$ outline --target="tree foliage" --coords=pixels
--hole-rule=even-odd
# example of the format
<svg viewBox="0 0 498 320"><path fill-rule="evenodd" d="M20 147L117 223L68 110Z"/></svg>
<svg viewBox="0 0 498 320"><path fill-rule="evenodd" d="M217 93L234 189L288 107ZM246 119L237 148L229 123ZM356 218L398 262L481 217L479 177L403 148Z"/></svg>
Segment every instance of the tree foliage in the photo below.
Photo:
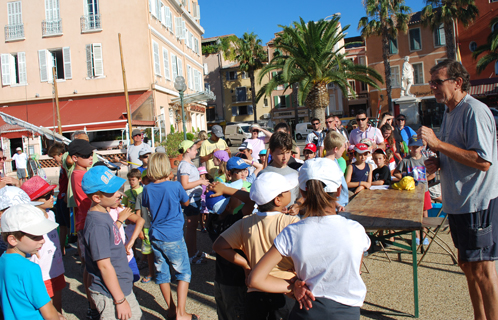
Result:
<svg viewBox="0 0 498 320"><path fill-rule="evenodd" d="M472 55L474 59L477 59L481 54L486 53L484 56L479 59L476 66L476 70L479 74L486 69L487 66L492 63L496 63L498 60L498 27L495 27L495 30L491 32L487 39L487 43L476 48ZM493 29L493 26L498 25L498 17L496 17L491 20L489 27Z"/></svg>
<svg viewBox="0 0 498 320"><path fill-rule="evenodd" d="M278 52L267 65L263 67L258 79L260 83L266 74L278 72L259 91L257 95L257 101L264 96L271 96L272 91L281 84L288 88L290 84L298 84L297 100L299 105L305 105L313 110L321 109L321 114L328 105L329 99L326 84L335 83L346 96L350 93L357 96L347 79L358 80L377 88L376 80L382 83L382 77L374 70L363 65L354 64L351 60L345 57L343 40L346 34L342 33L350 27L346 26L341 30L339 17L335 17L328 21L322 20L305 22L301 17L299 22L295 22L290 26L280 26L284 31L277 34L275 41L275 47Z"/></svg>

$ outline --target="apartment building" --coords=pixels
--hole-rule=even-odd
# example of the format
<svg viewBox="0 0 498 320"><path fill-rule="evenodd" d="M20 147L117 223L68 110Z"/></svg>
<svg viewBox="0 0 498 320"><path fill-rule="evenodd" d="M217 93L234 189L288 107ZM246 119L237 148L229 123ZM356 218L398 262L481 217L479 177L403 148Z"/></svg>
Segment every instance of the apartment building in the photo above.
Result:
<svg viewBox="0 0 498 320"><path fill-rule="evenodd" d="M477 47L486 44L488 36L494 31L498 29L498 23L490 26L490 21L498 15L498 0L475 0L475 3L479 10L479 16L473 24L466 28L460 23L458 23L458 39L457 43L462 63L469 72L472 86L470 92L474 97L482 101L491 107L498 107L498 61L489 64L485 70L478 74L476 70L476 66L479 59L486 54L482 54L476 59L472 59L472 54Z"/></svg>
<svg viewBox="0 0 498 320"><path fill-rule="evenodd" d="M32 123L53 129L56 125L54 94L54 79L57 86L63 133L69 133L78 130L87 130L95 137L104 135L113 136L120 135L127 130L127 119L118 35L120 33L133 127L154 128L163 135L169 132L171 127L182 130L179 92L173 87L176 76L184 76L187 86L185 96L188 131L206 128L202 58L200 40L204 30L200 24L200 8L197 0L151 0L147 1L87 0L82 2L50 0L32 2L0 0L0 14L5 22L5 34L0 39L1 71L2 79L0 94L1 111ZM20 139L25 132L0 127L2 138ZM55 66L55 77L51 72Z"/></svg>
<svg viewBox="0 0 498 320"><path fill-rule="evenodd" d="M410 64L414 67L414 83L410 90L416 99L416 110L412 110L414 116L406 120L413 124L418 123L429 126L439 126L445 106L437 103L428 83L430 76L429 69L442 60L446 58L445 36L443 26L434 31L429 27L423 27L421 21L421 11L411 14L407 33L399 32L396 39L389 39L389 56L391 72L392 98L394 106L394 113L399 114L399 105L396 101L400 98L401 88L401 81L404 58L408 55ZM373 68L384 77L385 73L382 55L382 44L380 36L371 36L366 39L366 56L369 67ZM382 113L389 110L385 84L380 84L381 90L369 88L369 114L376 117L379 105Z"/></svg>
<svg viewBox="0 0 498 320"><path fill-rule="evenodd" d="M364 82L353 80L348 80L349 84L356 94L354 97L349 88L348 92L347 101L344 102L348 109L344 110L340 110L342 115L353 116L360 110L366 110L370 108L368 98L368 86ZM355 64L366 65L367 62L365 41L363 40L361 36L355 37L345 38L345 50L346 58L351 60Z"/></svg>

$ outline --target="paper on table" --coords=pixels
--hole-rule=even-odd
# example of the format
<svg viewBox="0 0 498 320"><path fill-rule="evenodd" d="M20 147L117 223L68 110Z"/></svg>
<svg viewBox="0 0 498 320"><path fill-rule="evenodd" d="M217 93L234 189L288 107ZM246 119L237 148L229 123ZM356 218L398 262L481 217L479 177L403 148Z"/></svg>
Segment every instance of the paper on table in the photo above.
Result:
<svg viewBox="0 0 498 320"><path fill-rule="evenodd" d="M374 185L376 186L372 186L371 185L370 190L386 190L390 187L387 185Z"/></svg>

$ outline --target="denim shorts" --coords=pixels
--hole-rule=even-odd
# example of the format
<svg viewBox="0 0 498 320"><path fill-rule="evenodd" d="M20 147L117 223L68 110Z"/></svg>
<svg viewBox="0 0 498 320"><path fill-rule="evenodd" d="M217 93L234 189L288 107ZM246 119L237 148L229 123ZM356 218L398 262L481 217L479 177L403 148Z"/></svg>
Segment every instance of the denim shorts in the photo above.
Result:
<svg viewBox="0 0 498 320"><path fill-rule="evenodd" d="M449 214L449 224L453 241L455 246L458 250L460 261L466 261L470 262L479 261L489 261L498 260L498 197L489 202L488 209L472 213L458 214Z"/></svg>
<svg viewBox="0 0 498 320"><path fill-rule="evenodd" d="M184 207L184 213L187 217L192 216L199 215L200 213L201 204L201 200L197 200L199 201L192 201L188 206Z"/></svg>
<svg viewBox="0 0 498 320"><path fill-rule="evenodd" d="M169 283L171 282L170 266L174 269L176 279L190 283L191 279L191 269L186 244L184 238L175 242L165 242L158 240L151 240L151 243L155 258L156 276L156 284Z"/></svg>

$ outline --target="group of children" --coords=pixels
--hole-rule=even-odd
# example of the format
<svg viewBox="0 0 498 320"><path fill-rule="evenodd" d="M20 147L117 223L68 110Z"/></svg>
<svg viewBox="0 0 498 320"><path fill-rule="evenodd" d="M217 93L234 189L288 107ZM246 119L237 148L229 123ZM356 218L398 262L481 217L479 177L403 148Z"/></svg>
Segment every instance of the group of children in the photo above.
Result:
<svg viewBox="0 0 498 320"><path fill-rule="evenodd" d="M316 158L316 147L308 145L304 148L305 160L297 170L288 166L294 142L287 132L274 132L269 141L269 149L260 151L257 160L253 158L251 142L243 143L233 158L224 150L214 151L213 160L218 169L215 177L208 177L205 167L197 167L193 164L199 145L186 139L177 147L182 156L175 179L167 155L162 152L139 152L142 167L128 172L129 191L121 192L125 180L112 173L106 166L95 164L93 160L94 149L86 139L75 139L69 146L67 156L60 147L52 152L65 169L70 161L73 170L64 172L76 206L74 211L80 258L84 267L84 283L89 305L88 317L94 319L141 319L142 312L133 292L133 282L140 280L139 267L149 265L148 275L141 282L150 282L154 277L168 306L166 319L198 319L196 315L186 313L186 299L192 274L191 265L206 264L207 253L197 251L197 229L200 222L210 235L216 255L215 297L219 319L241 318L246 319L359 319L361 306L366 294L366 288L360 276L361 259L371 243L362 225L339 215L352 196L375 185L389 185L391 181L409 174L422 184L428 180L423 165L422 142L412 137L409 144L410 156L402 160L394 170L390 169L388 152L381 149L371 150L367 140L354 146L354 158L344 159L348 143L342 134L330 130L322 141L326 156ZM23 184L23 190L9 186L0 190L2 236L7 247L6 252L0 259L0 283L2 309L6 318L22 311L36 319L62 319L61 292L65 285L62 257L63 241L59 239L53 211L53 187L37 176ZM14 270L14 265L20 264L18 256L28 256L39 268L24 259L22 263L29 272ZM135 240L142 239L140 264L135 261ZM173 301L171 269L177 281L177 302ZM16 282L12 283L11 274L15 274ZM59 201L68 201L65 194ZM31 221L24 219L30 213ZM18 196L7 194L16 191Z"/></svg>

